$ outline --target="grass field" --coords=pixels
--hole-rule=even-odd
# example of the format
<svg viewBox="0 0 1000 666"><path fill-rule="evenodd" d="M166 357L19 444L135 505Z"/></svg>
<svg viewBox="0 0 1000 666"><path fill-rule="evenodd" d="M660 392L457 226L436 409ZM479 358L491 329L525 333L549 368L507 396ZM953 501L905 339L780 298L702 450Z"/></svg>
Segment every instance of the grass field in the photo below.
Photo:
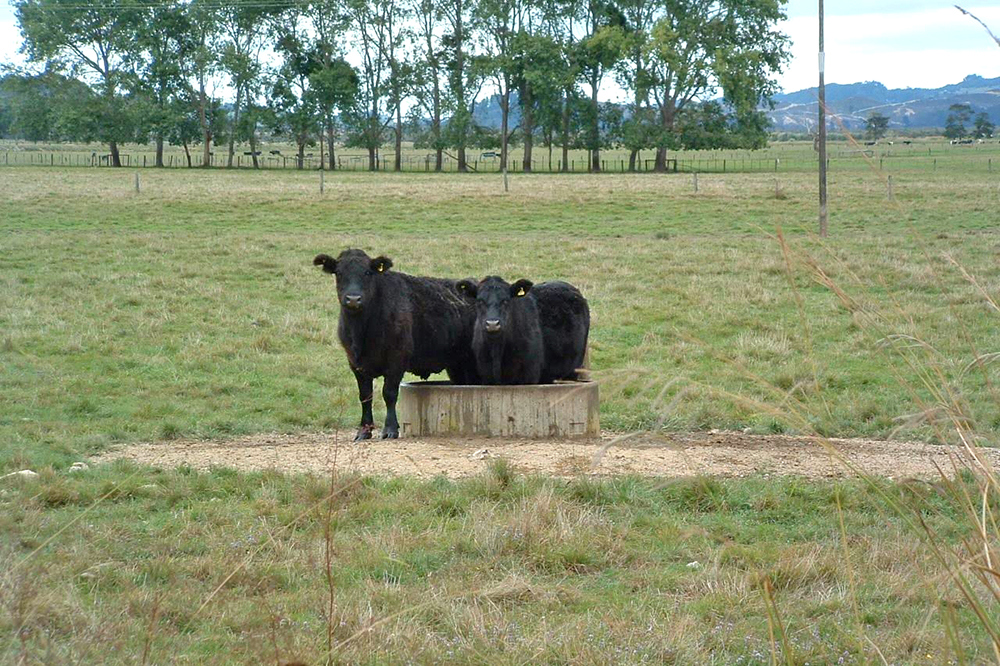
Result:
<svg viewBox="0 0 1000 666"><path fill-rule="evenodd" d="M329 481L312 477L108 466L74 477L65 468L82 456L128 441L330 429L357 422L353 383L337 343L333 283L309 265L313 254L357 246L393 257L396 270L421 274L569 279L589 297L593 314L591 363L602 384L602 425L613 430L720 428L952 440L957 429L994 444L1000 417L993 352L1000 350L994 298L1000 289L1000 174L983 168L984 151L947 169L914 163L877 171L857 162L831 173L831 237L815 238L815 178L808 173L702 174L695 194L691 176L513 176L506 195L498 178L350 173L327 175L322 195L316 173L144 170L136 194L133 171L25 167L0 170L0 472L30 467L43 473L36 483L0 482L0 556L16 566L0 568L2 661L237 662L326 659L328 632L339 662L584 663L868 663L883 654L890 663L983 663L995 658L972 606L944 576L913 516L922 515L941 544L957 545L973 528L946 485L875 482L816 483L793 479L556 481L521 477L500 463L484 478L460 482L340 478L328 503Z"/></svg>

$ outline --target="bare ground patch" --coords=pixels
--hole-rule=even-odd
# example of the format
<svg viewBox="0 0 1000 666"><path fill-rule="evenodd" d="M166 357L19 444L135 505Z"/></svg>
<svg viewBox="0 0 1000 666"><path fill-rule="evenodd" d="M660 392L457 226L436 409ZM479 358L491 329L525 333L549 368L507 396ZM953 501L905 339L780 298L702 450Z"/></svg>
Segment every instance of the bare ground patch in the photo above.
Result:
<svg viewBox="0 0 1000 666"><path fill-rule="evenodd" d="M95 463L124 459L160 467L188 466L195 468L227 467L245 471L275 469L286 472L326 472L333 468L365 474L429 477L440 475L456 478L480 474L491 459L506 458L521 472L566 477L584 474L607 476L630 474L669 477L701 475L736 477L758 474L791 475L812 478L834 478L854 475L856 469L871 475L893 478L930 478L938 476L938 468L950 472L956 464L963 467L973 461L964 448L921 443L856 439L827 439L714 431L710 432L624 435L604 433L598 441L558 441L442 438L351 441L352 433L262 434L227 440L176 440L134 444L109 451L92 458ZM996 466L1000 461L1000 451L983 448L975 453Z"/></svg>

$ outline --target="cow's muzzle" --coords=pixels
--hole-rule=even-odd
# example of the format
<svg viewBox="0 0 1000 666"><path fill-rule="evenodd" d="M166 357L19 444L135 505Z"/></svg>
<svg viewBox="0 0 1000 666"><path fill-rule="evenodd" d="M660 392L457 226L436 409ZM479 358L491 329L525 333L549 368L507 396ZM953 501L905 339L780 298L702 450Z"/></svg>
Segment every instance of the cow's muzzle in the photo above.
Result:
<svg viewBox="0 0 1000 666"><path fill-rule="evenodd" d="M500 320L493 319L491 320L485 320L484 325L485 330L490 333L497 333L501 331L501 325Z"/></svg>
<svg viewBox="0 0 1000 666"><path fill-rule="evenodd" d="M343 306L348 309L353 310L360 310L362 306L362 295L345 295L343 301Z"/></svg>

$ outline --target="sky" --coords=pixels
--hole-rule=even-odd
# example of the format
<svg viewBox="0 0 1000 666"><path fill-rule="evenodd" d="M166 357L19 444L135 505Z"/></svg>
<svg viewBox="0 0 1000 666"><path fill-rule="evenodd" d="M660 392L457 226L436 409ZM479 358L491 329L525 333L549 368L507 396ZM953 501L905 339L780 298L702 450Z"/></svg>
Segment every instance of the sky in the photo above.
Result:
<svg viewBox="0 0 1000 666"><path fill-rule="evenodd" d="M879 81L890 88L920 87L933 88L960 81L971 73L989 78L1000 77L1000 48L977 22L963 15L946 0L827 0L825 10L826 83L844 83ZM817 86L817 53L818 49L817 0L789 0L786 6L787 18L779 27L791 39L791 57L778 82L786 93ZM17 51L21 40L8 0L0 0L0 62L23 62ZM993 28L1000 36L1000 5L987 6L979 0L964 6Z"/></svg>

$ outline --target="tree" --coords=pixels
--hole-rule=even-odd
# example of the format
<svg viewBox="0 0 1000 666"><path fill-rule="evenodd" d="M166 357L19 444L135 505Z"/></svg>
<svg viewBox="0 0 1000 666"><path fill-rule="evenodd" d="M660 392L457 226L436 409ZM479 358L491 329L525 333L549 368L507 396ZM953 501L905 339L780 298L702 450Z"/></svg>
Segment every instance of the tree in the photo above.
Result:
<svg viewBox="0 0 1000 666"><path fill-rule="evenodd" d="M523 8L520 0L479 0L476 6L477 17L484 49L481 63L496 87L501 114L500 147L500 169L506 171L508 161L510 97L514 74L514 46Z"/></svg>
<svg viewBox="0 0 1000 666"><path fill-rule="evenodd" d="M878 112L872 112L868 117L866 121L866 138L870 141L877 141L885 136L888 128L889 118Z"/></svg>
<svg viewBox="0 0 1000 666"><path fill-rule="evenodd" d="M965 125L972 117L973 111L970 105L966 103L956 103L949 106L949 115L947 116L944 134L947 138L954 140L961 139L969 135Z"/></svg>
<svg viewBox="0 0 1000 666"><path fill-rule="evenodd" d="M197 44L191 39L191 26L188 14L183 7L172 0L164 0L158 4L152 4L142 17L143 21L138 32L138 45L142 50L142 57L137 64L139 77L136 87L150 100L150 111L145 116L145 124L153 134L155 145L155 166L163 167L164 140L173 125L180 122L183 115L175 101L184 97L188 88L189 64Z"/></svg>
<svg viewBox="0 0 1000 666"><path fill-rule="evenodd" d="M975 116L974 134L975 138L981 139L994 137L995 126L990 120L989 114L985 112L981 112Z"/></svg>
<svg viewBox="0 0 1000 666"><path fill-rule="evenodd" d="M389 51L389 43L393 36L394 22L392 14L396 8L395 0L349 0L347 8L352 20L352 26L360 41L359 54L362 62L360 72L358 92L354 106L344 115L350 130L349 144L367 149L369 157L369 170L374 171L378 169L378 153L383 142L385 130L389 122L388 96L391 67L385 56Z"/></svg>
<svg viewBox="0 0 1000 666"><path fill-rule="evenodd" d="M666 154L678 115L687 105L705 100L721 89L726 102L738 117L755 111L762 100L767 100L778 88L774 77L787 57L787 37L776 30L775 26L784 16L781 0L726 0L722 2L703 2L699 0L668 0L660 10L645 49L647 54L649 91L656 109L661 130L657 139L656 170L666 170Z"/></svg>
<svg viewBox="0 0 1000 666"><path fill-rule="evenodd" d="M443 141L457 150L457 170L464 173L468 170L466 150L471 143L471 135L476 130L473 120L473 109L483 81L481 68L474 66L474 55L472 48L471 30L474 23L473 16L474 0L441 0L440 7L449 30L442 38L442 52L448 84L448 94L445 99L447 109L450 113L445 129Z"/></svg>
<svg viewBox="0 0 1000 666"><path fill-rule="evenodd" d="M416 109L421 109L430 119L429 140L424 143L435 151L435 172L440 172L443 167L443 151L446 145L443 139L442 124L443 101L442 96L442 79L444 51L438 33L443 21L443 13L438 3L433 0L412 0L413 14L417 22L418 55L413 78L413 91L417 104Z"/></svg>
<svg viewBox="0 0 1000 666"><path fill-rule="evenodd" d="M277 23L288 7L280 3L261 2L253 0L228 0L221 4L218 14L218 24L222 38L218 61L222 69L229 74L235 96L232 112L232 122L229 140L227 166L233 167L235 147L241 113L245 104L250 104L258 80L261 74L260 55L271 27ZM253 155L254 165L257 166L256 155Z"/></svg>
<svg viewBox="0 0 1000 666"><path fill-rule="evenodd" d="M584 21L587 33L576 45L576 59L581 77L590 88L590 107L588 111L588 120L587 147L590 152L590 171L601 172L600 151L602 139L600 131L600 109L598 101L599 88L606 74L613 69L621 57L626 45L623 16L615 6L602 0L588 0L585 6Z"/></svg>
<svg viewBox="0 0 1000 666"><path fill-rule="evenodd" d="M327 147L326 156L330 171L336 169L335 143L337 136L337 113L342 114L354 104L358 83L357 73L342 57L342 40L350 24L350 17L344 10L343 3L338 0L314 0L307 10L315 36L316 48L320 58L320 68L311 75L311 83L322 120Z"/></svg>
<svg viewBox="0 0 1000 666"><path fill-rule="evenodd" d="M523 169L528 173L532 169L535 128L540 124L544 127L553 128L558 121L563 90L567 84L567 76L561 45L548 34L533 34L527 29L518 35L515 46L515 79L518 91L518 101L521 113L521 136L523 144ZM551 169L551 139L549 144L549 161Z"/></svg>
<svg viewBox="0 0 1000 666"><path fill-rule="evenodd" d="M55 0L16 0L14 4L17 20L24 39L23 48L33 62L63 62L91 83L98 95L93 112L97 113L95 130L96 138L108 144L113 166L121 166L118 144L136 136L124 85L127 81L129 61L137 56L137 39L143 11L140 5L128 0L104 0L96 4L69 4Z"/></svg>
<svg viewBox="0 0 1000 666"><path fill-rule="evenodd" d="M218 65L215 49L218 27L218 9L207 0L192 0L187 8L191 29L191 36L194 43L193 54L191 59L192 75L197 83L197 92L190 96L195 107L202 136L203 152L201 167L206 168L211 167L212 143L219 135L220 122L222 114L219 105L208 93L207 86Z"/></svg>
<svg viewBox="0 0 1000 666"><path fill-rule="evenodd" d="M639 151L656 145L657 128L654 114L649 101L648 51L644 48L655 20L657 7L655 0L620 0L618 6L625 19L624 27L623 56L617 66L619 84L626 90L631 90L633 94L629 117L623 120L622 133L622 143L629 151L629 172L635 171Z"/></svg>
<svg viewBox="0 0 1000 666"><path fill-rule="evenodd" d="M14 72L0 78L0 137L34 141L78 140L83 138L90 131L81 126L74 110L81 106L92 107L94 93L87 85L78 80L64 75L47 67L42 73L35 75Z"/></svg>
<svg viewBox="0 0 1000 666"><path fill-rule="evenodd" d="M282 58L281 66L276 70L270 96L270 104L275 121L274 126L276 133L287 133L297 145L296 168L304 169L305 145L313 143L320 128L321 119L311 85L311 78L321 67L319 54L311 48L305 37L297 32L297 21L290 21L283 34L278 37L276 51Z"/></svg>

